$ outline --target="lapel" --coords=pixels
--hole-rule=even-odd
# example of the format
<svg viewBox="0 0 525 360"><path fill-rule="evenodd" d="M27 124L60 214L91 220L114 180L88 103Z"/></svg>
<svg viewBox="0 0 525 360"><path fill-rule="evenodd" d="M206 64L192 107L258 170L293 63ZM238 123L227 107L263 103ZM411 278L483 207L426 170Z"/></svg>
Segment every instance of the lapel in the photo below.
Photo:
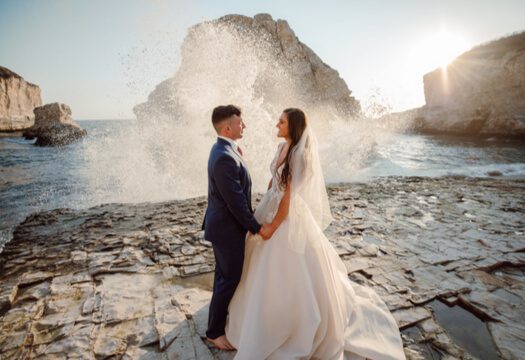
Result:
<svg viewBox="0 0 525 360"><path fill-rule="evenodd" d="M247 168L247 166L245 162L243 157L237 152L237 150L232 147L231 143L219 137L217 142L221 144L226 148L230 149L231 151L234 155L233 156L239 159L244 167Z"/></svg>

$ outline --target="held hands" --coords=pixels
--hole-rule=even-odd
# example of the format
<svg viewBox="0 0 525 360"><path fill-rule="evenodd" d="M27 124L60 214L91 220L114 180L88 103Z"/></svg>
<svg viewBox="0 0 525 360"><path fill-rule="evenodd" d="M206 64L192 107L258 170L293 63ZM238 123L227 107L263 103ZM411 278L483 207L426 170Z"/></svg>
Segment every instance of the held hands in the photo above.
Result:
<svg viewBox="0 0 525 360"><path fill-rule="evenodd" d="M271 225L273 224L261 224L261 229L258 234L261 235L261 236L265 241L271 238L276 229Z"/></svg>
<svg viewBox="0 0 525 360"><path fill-rule="evenodd" d="M262 239L266 241L267 240L271 238L276 229L272 224L261 224L261 230L256 234L259 235L260 235ZM250 231L250 236L254 235L251 232Z"/></svg>

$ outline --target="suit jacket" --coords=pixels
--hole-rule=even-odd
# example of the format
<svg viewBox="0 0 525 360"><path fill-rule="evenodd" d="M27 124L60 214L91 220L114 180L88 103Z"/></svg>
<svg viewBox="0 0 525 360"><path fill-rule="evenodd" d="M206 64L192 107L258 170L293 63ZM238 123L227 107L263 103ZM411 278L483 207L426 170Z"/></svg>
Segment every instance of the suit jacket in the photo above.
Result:
<svg viewBox="0 0 525 360"><path fill-rule="evenodd" d="M258 233L262 229L253 215L251 203L251 178L242 157L234 150L228 141L219 138L211 150L208 165L208 205L203 226L205 231L205 239L215 243L230 243L240 241L244 244L246 232Z"/></svg>

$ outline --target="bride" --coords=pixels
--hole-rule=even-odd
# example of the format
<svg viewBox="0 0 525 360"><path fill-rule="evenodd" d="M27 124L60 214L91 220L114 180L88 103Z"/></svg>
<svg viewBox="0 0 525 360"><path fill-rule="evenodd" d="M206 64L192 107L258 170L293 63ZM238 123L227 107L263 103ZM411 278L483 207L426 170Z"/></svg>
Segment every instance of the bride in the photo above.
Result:
<svg viewBox="0 0 525 360"><path fill-rule="evenodd" d="M242 277L230 304L226 335L232 345L238 349L235 359L323 359L405 359L399 331L395 321L386 306L372 290L350 282L345 266L323 233L332 220L319 158L317 141L304 112L295 107L283 111L278 123L278 136L287 140L280 144L271 166L272 178L267 192L261 200L255 212L257 222L270 224L266 234L248 236ZM269 240L263 241L261 235Z"/></svg>

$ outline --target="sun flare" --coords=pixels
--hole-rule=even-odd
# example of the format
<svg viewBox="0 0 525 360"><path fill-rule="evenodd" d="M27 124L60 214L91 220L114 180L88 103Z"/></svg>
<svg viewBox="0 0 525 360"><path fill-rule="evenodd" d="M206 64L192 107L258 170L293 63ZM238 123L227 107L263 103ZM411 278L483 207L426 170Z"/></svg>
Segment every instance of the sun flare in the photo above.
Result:
<svg viewBox="0 0 525 360"><path fill-rule="evenodd" d="M422 39L416 50L416 59L413 59L418 62L418 65L426 69L426 71L430 71L436 68L440 67L444 69L457 57L470 48L469 43L459 35L449 32L443 28L438 32Z"/></svg>

